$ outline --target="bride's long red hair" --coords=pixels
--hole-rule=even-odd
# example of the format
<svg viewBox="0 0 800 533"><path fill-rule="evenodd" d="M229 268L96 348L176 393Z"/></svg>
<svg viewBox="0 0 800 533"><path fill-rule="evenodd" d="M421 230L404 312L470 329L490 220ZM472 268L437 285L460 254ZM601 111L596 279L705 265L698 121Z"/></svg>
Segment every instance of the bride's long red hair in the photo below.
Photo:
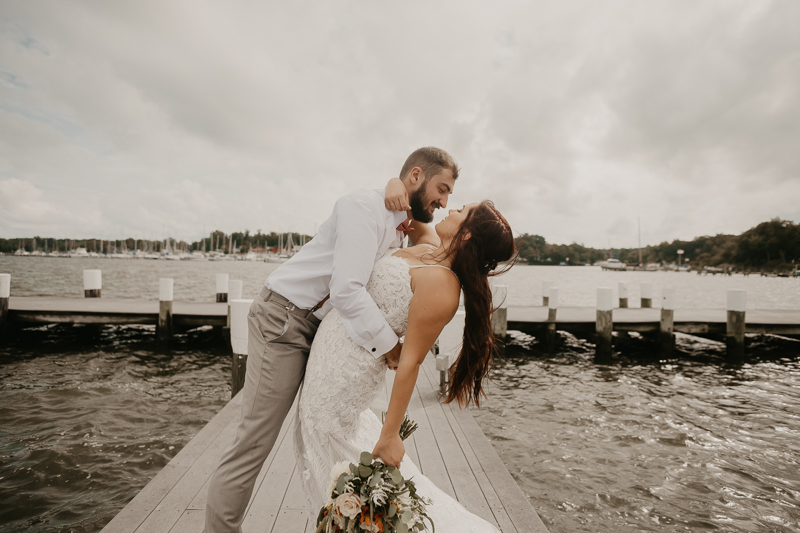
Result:
<svg viewBox="0 0 800 533"><path fill-rule="evenodd" d="M511 227L489 199L470 210L448 247L448 255L451 259L451 268L458 278L464 293L465 321L463 344L457 359L450 367L448 387L445 396L445 403L456 401L462 407L474 402L479 408L481 397L485 395L481 384L488 373L497 349L491 321L492 307L492 294L488 277L506 272L514 262L498 269L499 263L513 259L517 253Z"/></svg>

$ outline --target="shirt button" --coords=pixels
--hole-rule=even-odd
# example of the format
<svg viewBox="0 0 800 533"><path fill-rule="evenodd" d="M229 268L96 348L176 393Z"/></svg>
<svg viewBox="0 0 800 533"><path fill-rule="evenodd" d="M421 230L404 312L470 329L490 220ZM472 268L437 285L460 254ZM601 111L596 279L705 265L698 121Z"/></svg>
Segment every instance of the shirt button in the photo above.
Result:
<svg viewBox="0 0 800 533"><path fill-rule="evenodd" d="M371 351L374 352L376 351L376 348L372 348Z"/></svg>

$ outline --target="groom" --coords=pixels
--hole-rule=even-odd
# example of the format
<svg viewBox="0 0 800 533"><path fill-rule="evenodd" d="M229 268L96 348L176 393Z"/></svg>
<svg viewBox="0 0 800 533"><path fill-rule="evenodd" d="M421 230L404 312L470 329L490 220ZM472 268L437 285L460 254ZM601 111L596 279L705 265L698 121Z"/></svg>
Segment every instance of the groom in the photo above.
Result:
<svg viewBox="0 0 800 533"><path fill-rule="evenodd" d="M320 227L317 235L296 254L272 273L250 308L247 370L243 392L242 417L234 439L211 478L206 509L205 533L239 532L256 478L272 448L302 381L311 344L321 319L333 308L337 309L350 337L365 350L364 357L385 357L390 368L396 368L402 345L365 288L375 263L389 248L400 244L409 221L405 211L392 211L383 191L361 189L336 201L332 214ZM434 209L446 206L458 175L458 167L450 155L436 147L416 149L407 159L399 176L407 194L413 220L426 223L431 221ZM395 199L398 210L401 202Z"/></svg>

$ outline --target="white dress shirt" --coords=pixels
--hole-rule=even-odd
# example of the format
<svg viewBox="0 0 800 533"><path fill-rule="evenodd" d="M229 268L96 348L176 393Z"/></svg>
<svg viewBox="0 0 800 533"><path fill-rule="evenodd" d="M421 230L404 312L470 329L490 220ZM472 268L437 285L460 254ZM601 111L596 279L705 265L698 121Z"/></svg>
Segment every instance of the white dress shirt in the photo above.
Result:
<svg viewBox="0 0 800 533"><path fill-rule="evenodd" d="M265 282L266 287L283 296L301 309L310 309L330 294L330 299L314 314L321 319L334 307L338 310L348 333L354 341L376 357L384 355L396 345L398 338L386 321L365 287L369 279L375 262L392 246L399 246L404 236L396 227L408 217L405 211L388 211L384 204L384 191L361 189L339 199L335 204L332 214L320 227L316 236L291 258L276 269Z"/></svg>

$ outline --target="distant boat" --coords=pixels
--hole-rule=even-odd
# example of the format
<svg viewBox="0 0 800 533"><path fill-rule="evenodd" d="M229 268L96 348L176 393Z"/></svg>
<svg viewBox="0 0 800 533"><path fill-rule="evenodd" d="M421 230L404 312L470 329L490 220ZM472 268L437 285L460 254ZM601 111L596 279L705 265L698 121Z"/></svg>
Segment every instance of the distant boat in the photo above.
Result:
<svg viewBox="0 0 800 533"><path fill-rule="evenodd" d="M626 270L626 264L621 262L615 258L609 258L605 263L605 265L600 264L603 270L615 270L622 271Z"/></svg>

